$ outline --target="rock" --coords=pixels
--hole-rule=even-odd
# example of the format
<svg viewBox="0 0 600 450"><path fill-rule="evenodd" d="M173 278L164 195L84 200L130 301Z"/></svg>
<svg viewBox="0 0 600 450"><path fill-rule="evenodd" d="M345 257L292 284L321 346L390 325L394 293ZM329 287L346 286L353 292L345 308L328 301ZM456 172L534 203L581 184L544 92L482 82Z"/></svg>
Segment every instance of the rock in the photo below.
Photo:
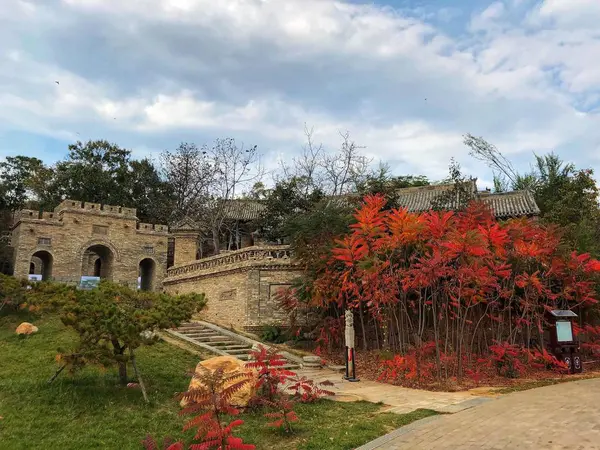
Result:
<svg viewBox="0 0 600 450"><path fill-rule="evenodd" d="M318 356L304 356L303 359L303 367L310 368L321 368L323 364L322 363L322 359Z"/></svg>
<svg viewBox="0 0 600 450"><path fill-rule="evenodd" d="M303 359L304 362L314 363L318 363L320 364L322 360L321 357L317 356L312 356L312 355L310 356L304 356Z"/></svg>
<svg viewBox="0 0 600 450"><path fill-rule="evenodd" d="M151 340L156 339L158 335L155 331L150 330L146 330L142 332L141 331L140 335L143 339L147 340Z"/></svg>
<svg viewBox="0 0 600 450"><path fill-rule="evenodd" d="M30 335L35 333L38 332L38 328L30 323L26 322L23 322L18 326L16 330L16 334L21 335Z"/></svg>
<svg viewBox="0 0 600 450"><path fill-rule="evenodd" d="M219 356L200 362L197 366L195 371L197 375L202 373L202 367L213 372L219 367L223 366L225 374L240 373L247 373L251 375L250 382L232 396L231 405L238 407L245 407L253 396L255 392L255 388L258 377L257 373L251 369L246 368L244 363L238 359L230 356ZM189 390L193 389L197 389L201 387L200 381L193 377L189 386ZM181 406L185 407L187 403L182 398ZM242 380L240 379L233 380L231 384L234 384Z"/></svg>

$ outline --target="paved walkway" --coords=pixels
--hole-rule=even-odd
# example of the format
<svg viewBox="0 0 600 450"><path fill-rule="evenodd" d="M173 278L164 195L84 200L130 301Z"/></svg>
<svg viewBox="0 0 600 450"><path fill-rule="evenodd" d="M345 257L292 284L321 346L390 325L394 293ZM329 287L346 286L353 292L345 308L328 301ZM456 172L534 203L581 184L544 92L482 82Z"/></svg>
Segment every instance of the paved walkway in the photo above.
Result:
<svg viewBox="0 0 600 450"><path fill-rule="evenodd" d="M343 380L342 373L325 368L323 369L301 369L296 372L301 376L305 376L318 382L328 380L334 383L333 388L327 388L337 394L331 399L339 401L346 401L363 400L375 403L382 403L390 407L387 411L400 414L408 413L420 408L433 410L443 413L455 413L482 403L488 399L480 396L476 391L456 392L435 392L423 390L405 388L388 384L365 380L353 383Z"/></svg>
<svg viewBox="0 0 600 450"><path fill-rule="evenodd" d="M359 450L448 449L485 449L489 450L504 449L600 449L600 379L588 379L539 388L515 393L490 400L474 408L451 415L445 415L429 418L399 429L360 448Z"/></svg>

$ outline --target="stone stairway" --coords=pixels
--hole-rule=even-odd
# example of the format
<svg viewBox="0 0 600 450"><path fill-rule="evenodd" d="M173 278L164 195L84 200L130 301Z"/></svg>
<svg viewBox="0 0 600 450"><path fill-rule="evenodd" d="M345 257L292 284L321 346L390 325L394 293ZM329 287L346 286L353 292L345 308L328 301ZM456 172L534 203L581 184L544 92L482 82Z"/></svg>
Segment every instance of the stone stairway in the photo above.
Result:
<svg viewBox="0 0 600 450"><path fill-rule="evenodd" d="M269 346L267 345L209 323L198 321L186 323L175 329L166 330L168 334L202 348L216 354L224 356L231 356L244 361L252 361L250 351L260 345ZM281 352L288 363L282 368L293 370L302 367L302 359L286 352Z"/></svg>

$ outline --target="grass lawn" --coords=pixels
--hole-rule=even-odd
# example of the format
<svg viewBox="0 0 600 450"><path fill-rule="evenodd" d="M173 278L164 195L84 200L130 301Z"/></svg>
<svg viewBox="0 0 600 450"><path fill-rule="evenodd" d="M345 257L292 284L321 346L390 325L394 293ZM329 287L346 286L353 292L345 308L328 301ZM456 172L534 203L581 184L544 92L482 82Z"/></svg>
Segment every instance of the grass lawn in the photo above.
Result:
<svg viewBox="0 0 600 450"><path fill-rule="evenodd" d="M101 371L91 366L73 376L63 373L50 385L46 383L58 367L54 359L59 347L68 349L75 336L54 317L35 320L24 316L0 317L0 417L0 449L124 449L141 449L140 441L147 435L181 437L184 418L178 415L179 408L174 394L186 390L189 380L188 374L198 362L198 357L164 342L138 350L137 359L152 402L149 406L145 404L140 391L119 387L116 370ZM352 449L409 422L434 414L430 411L421 410L405 415L379 413L380 406L366 402L344 403L323 401L313 405L300 405L295 409L302 421L296 425L296 432L290 436L275 430L267 429L262 414L246 413L241 418L246 422L240 429L239 436L259 449ZM26 320L33 322L41 330L36 334L24 339L15 335L14 330L19 323Z"/></svg>

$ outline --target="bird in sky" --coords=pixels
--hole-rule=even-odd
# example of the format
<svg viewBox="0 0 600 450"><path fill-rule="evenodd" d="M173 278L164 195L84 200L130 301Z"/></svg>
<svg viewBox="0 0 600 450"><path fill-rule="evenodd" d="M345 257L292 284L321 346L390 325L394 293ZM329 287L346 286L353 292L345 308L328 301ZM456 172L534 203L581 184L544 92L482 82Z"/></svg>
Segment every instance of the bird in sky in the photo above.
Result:
<svg viewBox="0 0 600 450"><path fill-rule="evenodd" d="M55 81L55 82L58 86L60 84L59 81Z"/></svg>

